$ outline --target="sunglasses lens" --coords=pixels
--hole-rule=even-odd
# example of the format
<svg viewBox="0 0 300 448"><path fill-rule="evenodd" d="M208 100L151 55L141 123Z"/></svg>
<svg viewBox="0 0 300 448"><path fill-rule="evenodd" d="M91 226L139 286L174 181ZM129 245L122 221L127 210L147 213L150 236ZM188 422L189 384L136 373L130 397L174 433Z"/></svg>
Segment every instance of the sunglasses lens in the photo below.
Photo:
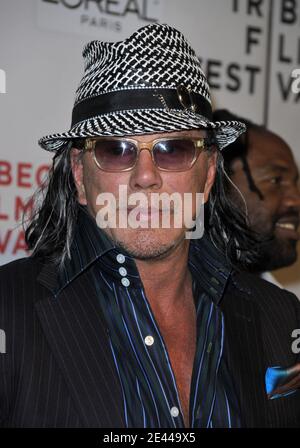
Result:
<svg viewBox="0 0 300 448"><path fill-rule="evenodd" d="M131 167L134 165L136 158L137 150L135 146L132 142L124 140L100 140L96 142L94 150L95 157L99 165L103 170L114 171L118 171L126 169Z"/></svg>
<svg viewBox="0 0 300 448"><path fill-rule="evenodd" d="M195 146L193 140L183 139L171 139L169 140L164 140L156 143L153 149L153 153L155 162L158 167L167 170L173 171L182 170L186 170L190 168L194 159L195 155Z"/></svg>

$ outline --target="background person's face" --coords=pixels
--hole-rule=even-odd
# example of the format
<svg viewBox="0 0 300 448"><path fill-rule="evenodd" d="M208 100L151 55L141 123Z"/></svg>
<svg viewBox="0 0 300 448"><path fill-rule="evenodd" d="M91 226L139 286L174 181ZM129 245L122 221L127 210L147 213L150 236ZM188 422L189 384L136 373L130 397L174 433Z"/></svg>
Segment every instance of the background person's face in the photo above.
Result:
<svg viewBox="0 0 300 448"><path fill-rule="evenodd" d="M77 188L79 202L87 206L91 214L95 217L102 206L96 205L96 199L99 193L112 193L117 200L119 196L119 185L126 185L128 197L131 193L143 192L150 201L150 193L166 193L171 194L177 191L182 197L184 193L193 193L193 198L196 198L196 193L203 192L206 200L214 180L216 160L215 156L209 157L207 152L202 152L191 169L180 172L168 172L158 170L152 161L151 154L144 150L140 152L137 164L131 171L114 173L101 170L95 164L91 152L85 152L80 163L73 163L73 173ZM163 256L179 245L184 240L186 228L184 226L180 228L173 227L169 228L152 228L109 228L103 229L111 238L136 258L146 259ZM183 136L192 138L205 137L205 131L194 130L186 131L138 136L132 137L144 144L158 138ZM196 207L196 200L193 200L193 217L195 217ZM74 161L76 158L77 150L73 149L72 155Z"/></svg>
<svg viewBox="0 0 300 448"><path fill-rule="evenodd" d="M263 195L263 199L259 198L258 192L251 191L240 159L236 159L232 164L233 174L231 178L243 194L247 204L249 221L252 229L264 236L271 237L271 241L263 244L261 248L261 257L255 270L260 271L271 270L286 266L296 261L297 257L297 242L299 238L299 234L297 230L299 221L300 193L298 187L298 171L291 150L281 138L269 132L261 132L249 130L249 147L247 159L252 177L256 186Z"/></svg>

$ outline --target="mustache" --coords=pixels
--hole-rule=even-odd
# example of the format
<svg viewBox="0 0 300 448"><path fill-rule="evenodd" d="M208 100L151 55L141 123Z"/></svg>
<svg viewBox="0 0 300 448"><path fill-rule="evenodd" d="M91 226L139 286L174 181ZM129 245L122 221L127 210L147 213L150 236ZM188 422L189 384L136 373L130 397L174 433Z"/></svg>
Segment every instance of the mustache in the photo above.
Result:
<svg viewBox="0 0 300 448"><path fill-rule="evenodd" d="M289 222L290 221L299 225L300 216L300 212L296 210L291 210L284 213L279 214L275 215L273 219L273 223L274 225L279 221L285 222Z"/></svg>
<svg viewBox="0 0 300 448"><path fill-rule="evenodd" d="M116 200L116 209L125 212L129 212L134 209L137 209L143 212L170 212L172 213L176 211L176 205L172 201L165 203L162 201L152 201L150 197L146 197L142 200L138 199L129 204L130 201L127 201L127 203L119 202L119 200Z"/></svg>

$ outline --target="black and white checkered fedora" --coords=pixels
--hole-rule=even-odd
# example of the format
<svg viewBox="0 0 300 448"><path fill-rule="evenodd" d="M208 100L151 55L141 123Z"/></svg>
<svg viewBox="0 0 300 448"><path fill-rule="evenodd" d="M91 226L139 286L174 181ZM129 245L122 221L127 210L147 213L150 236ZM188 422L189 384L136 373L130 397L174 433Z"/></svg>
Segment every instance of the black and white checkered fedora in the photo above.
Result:
<svg viewBox="0 0 300 448"><path fill-rule="evenodd" d="M154 23L139 29L124 41L113 43L93 41L84 46L83 54L85 71L76 93L72 117L71 130L46 136L38 140L41 147L49 151L55 151L65 146L67 142L76 138L99 136L119 136L167 132L193 129L197 128L214 129L220 150L233 142L245 129L244 124L236 121L212 122L212 112L209 87L196 54L179 31L167 25Z"/></svg>

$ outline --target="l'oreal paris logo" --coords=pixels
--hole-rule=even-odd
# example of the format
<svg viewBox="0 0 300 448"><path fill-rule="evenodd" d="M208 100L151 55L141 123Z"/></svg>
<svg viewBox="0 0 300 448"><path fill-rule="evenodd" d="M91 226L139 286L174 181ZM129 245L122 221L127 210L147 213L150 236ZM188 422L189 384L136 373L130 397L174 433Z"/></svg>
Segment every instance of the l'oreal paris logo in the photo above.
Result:
<svg viewBox="0 0 300 448"><path fill-rule="evenodd" d="M70 10L76 10L81 9L83 13L93 12L94 13L98 11L101 14L124 17L125 16L134 14L141 20L149 22L157 22L159 18L158 13L160 12L159 8L162 0L42 0L44 3L59 4Z"/></svg>

